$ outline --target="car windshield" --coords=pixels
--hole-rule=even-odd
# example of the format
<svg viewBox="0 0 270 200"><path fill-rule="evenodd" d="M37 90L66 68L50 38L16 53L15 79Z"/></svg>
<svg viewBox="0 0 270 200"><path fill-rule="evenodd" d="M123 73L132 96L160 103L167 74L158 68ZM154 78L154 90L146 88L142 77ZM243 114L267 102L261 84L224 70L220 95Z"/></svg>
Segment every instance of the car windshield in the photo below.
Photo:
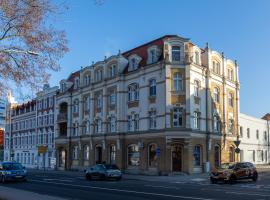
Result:
<svg viewBox="0 0 270 200"><path fill-rule="evenodd" d="M107 170L114 169L112 170L120 169L115 165L105 165L105 166Z"/></svg>
<svg viewBox="0 0 270 200"><path fill-rule="evenodd" d="M233 169L235 166L235 164L231 163L225 163L221 164L220 168L223 169Z"/></svg>
<svg viewBox="0 0 270 200"><path fill-rule="evenodd" d="M3 163L2 165L4 170L22 170L23 169L21 164L17 163Z"/></svg>

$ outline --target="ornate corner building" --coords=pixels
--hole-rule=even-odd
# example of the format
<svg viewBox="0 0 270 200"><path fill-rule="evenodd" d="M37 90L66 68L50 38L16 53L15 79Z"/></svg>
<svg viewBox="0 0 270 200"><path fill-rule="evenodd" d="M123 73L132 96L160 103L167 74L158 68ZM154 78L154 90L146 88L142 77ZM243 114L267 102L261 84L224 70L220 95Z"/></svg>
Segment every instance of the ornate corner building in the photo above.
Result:
<svg viewBox="0 0 270 200"><path fill-rule="evenodd" d="M66 79L60 81L60 89L56 97L55 124L55 143L57 163L57 168L65 170L76 169L83 169L91 165L104 162L117 164L123 170L133 173L156 174L165 174L181 172L196 173L218 165L222 162L227 162L239 159L236 155L234 142L238 135L239 91L238 68L237 63L208 47L200 48L187 39L174 35L167 35L127 51L110 57L74 72Z"/></svg>

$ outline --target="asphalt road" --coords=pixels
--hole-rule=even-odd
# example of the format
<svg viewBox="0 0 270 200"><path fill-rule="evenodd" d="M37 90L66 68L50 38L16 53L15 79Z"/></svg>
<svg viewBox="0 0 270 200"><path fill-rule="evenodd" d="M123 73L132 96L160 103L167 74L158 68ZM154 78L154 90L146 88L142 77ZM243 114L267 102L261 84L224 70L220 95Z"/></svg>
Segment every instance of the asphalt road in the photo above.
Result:
<svg viewBox="0 0 270 200"><path fill-rule="evenodd" d="M121 181L86 181L83 175L68 173L67 174L54 172L30 172L29 175L28 182L8 183L4 185L4 186L38 193L70 199L105 200L136 200L159 200L164 199L168 200L173 199L202 200L240 200L248 200L252 199L261 200L270 200L270 172L260 174L259 180L255 183L251 181L240 181L233 185L227 184L211 184L208 180L204 179L177 181L170 181L169 177L167 181L151 181L151 177L149 180L139 180L127 178L124 177Z"/></svg>

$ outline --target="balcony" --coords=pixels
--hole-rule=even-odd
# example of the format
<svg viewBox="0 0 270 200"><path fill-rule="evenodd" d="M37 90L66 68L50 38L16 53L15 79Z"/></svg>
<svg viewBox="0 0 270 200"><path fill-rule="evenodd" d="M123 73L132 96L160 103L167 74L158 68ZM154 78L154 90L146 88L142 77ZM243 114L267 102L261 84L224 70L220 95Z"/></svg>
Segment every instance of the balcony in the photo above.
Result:
<svg viewBox="0 0 270 200"><path fill-rule="evenodd" d="M58 114L57 118L57 122L67 122L67 113L62 113Z"/></svg>

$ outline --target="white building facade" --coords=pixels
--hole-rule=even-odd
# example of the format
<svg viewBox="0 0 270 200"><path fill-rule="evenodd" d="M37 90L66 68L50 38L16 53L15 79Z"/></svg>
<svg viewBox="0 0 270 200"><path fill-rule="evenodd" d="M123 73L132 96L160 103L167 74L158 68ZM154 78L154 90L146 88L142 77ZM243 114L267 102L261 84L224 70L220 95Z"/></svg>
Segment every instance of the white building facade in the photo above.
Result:
<svg viewBox="0 0 270 200"><path fill-rule="evenodd" d="M12 161L14 160L21 163L28 168L43 169L55 169L55 161L53 164L52 160L55 160L54 124L55 116L54 117L55 105L55 97L58 87L49 87L49 85L45 85L42 91L38 92L36 98L26 103L18 104L9 102L7 106L6 130L4 138L4 161Z"/></svg>
<svg viewBox="0 0 270 200"><path fill-rule="evenodd" d="M239 139L241 142L239 147L240 149L240 160L243 161L251 162L255 164L268 164L269 162L269 124L267 120L263 119L256 118L242 113L240 113L239 118L240 130Z"/></svg>

